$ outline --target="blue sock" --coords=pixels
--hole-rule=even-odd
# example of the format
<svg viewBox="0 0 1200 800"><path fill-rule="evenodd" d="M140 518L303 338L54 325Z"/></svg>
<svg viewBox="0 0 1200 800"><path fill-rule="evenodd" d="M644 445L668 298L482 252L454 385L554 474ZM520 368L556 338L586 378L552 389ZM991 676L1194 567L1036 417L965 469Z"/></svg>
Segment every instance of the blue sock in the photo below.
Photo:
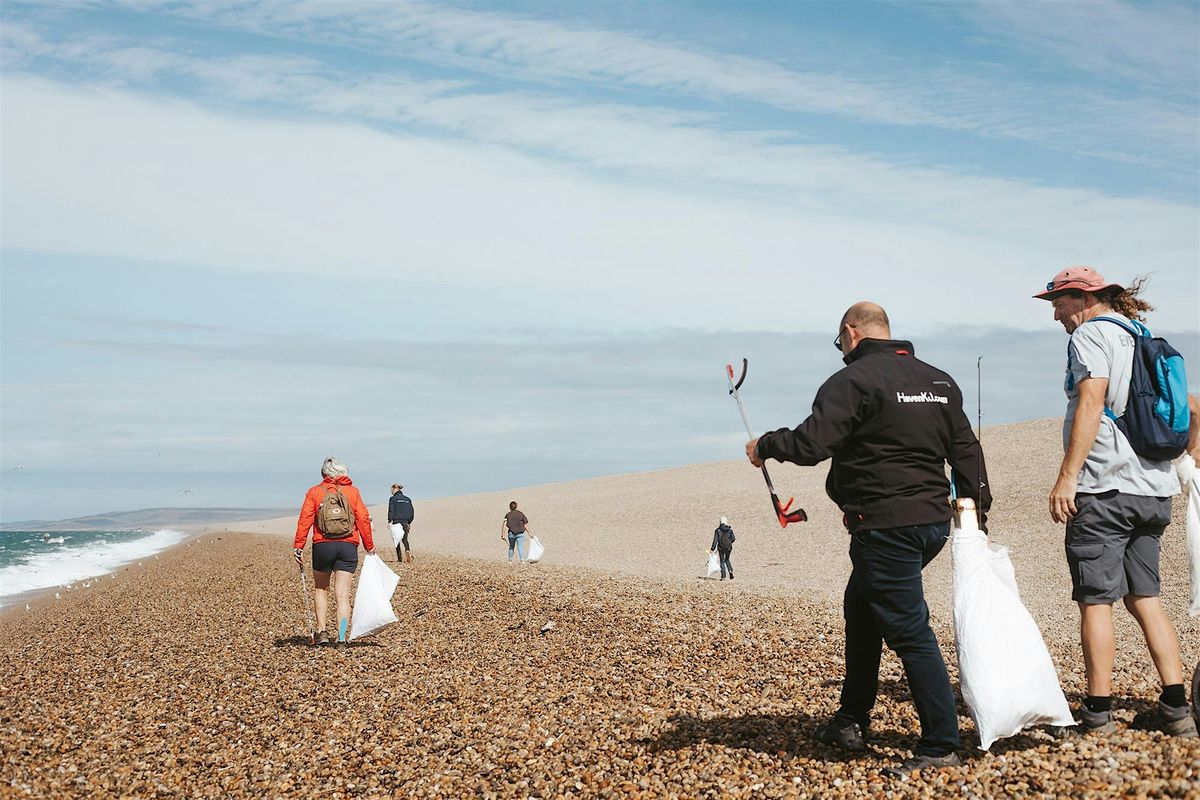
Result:
<svg viewBox="0 0 1200 800"><path fill-rule="evenodd" d="M344 642L346 638L346 635L348 623L348 619L342 617L339 621L339 641Z"/></svg>

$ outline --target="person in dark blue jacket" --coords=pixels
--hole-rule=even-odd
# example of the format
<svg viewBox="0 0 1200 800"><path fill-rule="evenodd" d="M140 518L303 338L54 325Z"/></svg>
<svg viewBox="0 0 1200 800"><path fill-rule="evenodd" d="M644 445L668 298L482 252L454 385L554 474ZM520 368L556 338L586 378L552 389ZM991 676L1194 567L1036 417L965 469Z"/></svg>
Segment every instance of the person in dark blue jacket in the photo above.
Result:
<svg viewBox="0 0 1200 800"><path fill-rule="evenodd" d="M397 561L413 562L408 539L411 524L414 518L414 511L411 499L402 493L403 486L397 483L392 485L391 489L392 493L389 503L388 512L388 523L396 548Z"/></svg>
<svg viewBox="0 0 1200 800"><path fill-rule="evenodd" d="M715 529L710 552L717 552L719 556L721 575L721 580L725 580L727 572L730 580L734 579L733 569L730 560L733 544L736 538L732 529L729 525L726 517L721 516L719 527Z"/></svg>

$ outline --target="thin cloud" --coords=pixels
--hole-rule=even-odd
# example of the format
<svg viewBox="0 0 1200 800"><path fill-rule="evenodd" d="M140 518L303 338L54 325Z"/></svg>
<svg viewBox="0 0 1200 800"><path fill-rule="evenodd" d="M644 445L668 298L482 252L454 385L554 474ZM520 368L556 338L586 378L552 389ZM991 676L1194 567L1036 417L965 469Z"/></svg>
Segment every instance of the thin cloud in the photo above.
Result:
<svg viewBox="0 0 1200 800"><path fill-rule="evenodd" d="M1039 24L1049 31L1044 50L1066 41L1068 55L1084 56L1095 36L1105 45L1093 57L1098 63L1110 49L1131 59L1140 51L1159 53L1149 57L1165 95L1157 99L1121 92L1109 94L1062 79L1038 80L998 71L993 63L918 64L899 56L874 64L874 74L856 76L823 68L835 53L795 54L795 60L821 66L804 69L737 54L701 51L688 43L663 41L623 31L573 27L520 15L415 3L363 4L294 3L225 5L208 3L164 5L160 13L177 14L238 30L310 43L331 43L550 86L576 81L623 91L632 87L709 100L745 100L786 111L831 115L874 124L932 127L1028 141L1055 150L1082 151L1104 159L1157 161L1194 154L1175 136L1182 120L1195 115L1194 82L1180 81L1170 65L1194 72L1194 53L1182 42L1197 23L1185 13L1154 13L1116 3L1104 4L1098 13L1081 13L1079 3L1035 4L1005 3L971 4L982 26L990 22L1028 42ZM1097 104L1121 108L1119 118L1105 125L1091 117ZM1118 22L1135 32L1136 45L1121 44L1126 27L1104 28L1105 22ZM1060 27L1046 26L1042 14L1047 12Z"/></svg>
<svg viewBox="0 0 1200 800"><path fill-rule="evenodd" d="M1169 93L1159 97L1125 93L1110 95L1080 86L1024 83L1020 77L988 67L966 70L963 64L931 64L919 70L903 61L880 68L888 83L870 94L888 98L918 97L909 106L941 110L899 114L843 113L830 108L802 107L773 92L772 87L803 85L806 78L774 66L768 79L737 78L740 62L759 63L744 57L704 55L616 32L581 33L542 22L519 20L494 30L478 21L499 16L488 12L385 6L326 8L323 4L310 25L295 28L306 7L257 7L225 11L223 21L248 13L247 30L312 39L323 25L359 31L366 40L360 45L403 54L408 61L422 54L404 45L406 35L452 49L479 50L494 59L524 59L530 68L545 70L539 91L481 91L482 84L494 84L496 63L481 66L480 80L420 77L395 71L352 74L314 57L272 53L214 54L189 43L162 37L133 41L103 32L56 37L18 20L7 33L6 61L26 70L43 63L51 74L72 65L88 78L158 90L166 79L183 77L194 82L213 99L274 102L282 106L389 122L427 124L465 136L494 129L487 119L467 126L491 107L524 106L527 132L545 124L550 131L571 126L571 116L580 116L578 94L562 84L578 71L611 81L608 87L620 93L642 85L659 91L658 106L608 104L606 114L641 115L719 136L731 127L720 113L683 112L669 105L694 95L711 99L751 99L777 109L841 115L867 122L906 126L923 125L990 138L1011 138L1104 160L1167 167L1182 157L1195 169L1196 108L1194 86L1186 102ZM842 104L859 93L840 85L820 83L802 93ZM637 64L644 62L688 78L677 81L642 79ZM421 38L414 31L441 19L466 42L448 35ZM613 59L626 71L608 73L603 60ZM495 36L530 46L494 46ZM576 48L597 49L596 58L581 58ZM399 25L400 45L385 35ZM599 113L603 106L588 102L586 113ZM562 45L547 46L557 35L568 38ZM404 26L407 8L418 22ZM779 131L763 130L757 136L778 137ZM542 39L531 31L555 30ZM472 24L457 26L458 14ZM437 52L424 57L436 63Z"/></svg>
<svg viewBox="0 0 1200 800"><path fill-rule="evenodd" d="M738 457L744 436L736 409L725 390L723 364L746 355L751 362L745 396L758 431L802 422L817 385L841 366L825 335L740 331L656 330L635 334L549 337L550 346L483 338L438 345L408 341L321 337L320 347L346 356L322 368L350 388L339 401L337 426L328 426L328 397L311 382L312 353L317 350L312 336L243 336L234 351L201 343L187 348L162 338L149 350L131 342L109 342L120 377L76 382L61 379L5 385L4 450L0 465L7 519L34 517L49 503L66 515L88 511L89 497L62 496L61 482L19 491L5 469L18 462L49 476L88 473L88 485L109 488L115 508L170 504L181 481L208 505L289 505L295 490L330 452L348 461L360 485L386 487L399 469L419 475L422 495L455 494ZM958 381L974 420L976 358L983 355L984 425L1062 414L1063 334L1049 323L1039 332L977 326L945 329L914 338L918 356L949 371ZM158 468L175 476L159 498L143 484L131 490L128 477ZM1200 359L1200 333L1167 334L1189 360ZM158 373L141 379L127 378L129 360L157 362ZM403 365L392 364L385 355L405 352Z"/></svg>
<svg viewBox="0 0 1200 800"><path fill-rule="evenodd" d="M930 280L966 264L1043 274L1048 266L1079 260L1078 247L1103 254L1119 270L1132 263L1188 285L1186 266L1198 263L1195 209L1181 205L893 165L832 150L770 141L757 134L696 129L619 111L544 108L520 103L425 104L427 118L469 128L512 148L546 151L639 176L644 186L605 183L526 157L369 131L352 125L269 123L217 116L180 101L153 101L113 90L80 90L29 78L7 77L3 83L5 149L25 154L5 164L6 246L309 272L427 274L431 264L450 280L505 275L550 286L594 286L600 274L614 287L640 285L650 294L679 291L670 274L720 281L734 262L747 280L775 274L775 263L888 263ZM472 219L470 239L456 234L461 219ZM118 196L103 188L120 182ZM140 119L134 131L124 121Z"/></svg>
<svg viewBox="0 0 1200 800"><path fill-rule="evenodd" d="M1140 87L1151 87L1167 93L1184 92L1193 97L1200 78L1197 68L1197 42L1200 38L1200 16L1194 3L1128 3L1117 0L1089 0L1085 2L1033 2L1029 0L1010 0L1003 2L951 3L925 7L971 21L982 35L994 37L1012 47L1031 53L1064 69L1084 71L1136 81Z"/></svg>

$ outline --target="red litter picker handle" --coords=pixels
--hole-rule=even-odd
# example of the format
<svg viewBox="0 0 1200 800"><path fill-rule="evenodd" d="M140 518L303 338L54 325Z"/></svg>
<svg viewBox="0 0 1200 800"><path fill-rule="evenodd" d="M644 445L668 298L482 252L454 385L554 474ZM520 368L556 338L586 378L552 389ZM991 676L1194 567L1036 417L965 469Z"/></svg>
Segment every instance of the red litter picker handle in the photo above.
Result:
<svg viewBox="0 0 1200 800"><path fill-rule="evenodd" d="M765 465L760 468L770 493L772 504L778 520L782 528L786 528L788 524L807 521L808 517L805 511L801 508L791 511L791 506L795 498L790 496L786 503L781 505L779 498ZM729 393L735 399L747 433L751 440L754 436L739 391L746 377L748 365L747 359L743 358L741 374L735 382L734 377L734 369L732 364L727 364L727 375L729 383Z"/></svg>

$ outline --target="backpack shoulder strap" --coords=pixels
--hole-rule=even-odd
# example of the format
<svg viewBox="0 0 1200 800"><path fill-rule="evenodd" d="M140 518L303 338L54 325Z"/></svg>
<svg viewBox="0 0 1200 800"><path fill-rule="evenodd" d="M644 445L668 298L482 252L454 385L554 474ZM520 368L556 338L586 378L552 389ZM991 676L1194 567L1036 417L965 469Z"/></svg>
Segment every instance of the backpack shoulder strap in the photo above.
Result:
<svg viewBox="0 0 1200 800"><path fill-rule="evenodd" d="M1121 320L1105 316L1099 316L1088 322L1105 321L1117 325L1134 337L1135 341L1139 339L1148 339L1152 336L1147 326L1137 320L1130 320L1128 325ZM1106 402L1103 410L1104 415L1115 422L1119 419ZM1068 346L1068 360L1070 357L1070 350Z"/></svg>
<svg viewBox="0 0 1200 800"><path fill-rule="evenodd" d="M1131 320L1129 324L1117 319L1111 317L1101 316L1089 321L1106 321L1119 326L1136 338L1152 336L1149 330L1143 323L1136 320Z"/></svg>

